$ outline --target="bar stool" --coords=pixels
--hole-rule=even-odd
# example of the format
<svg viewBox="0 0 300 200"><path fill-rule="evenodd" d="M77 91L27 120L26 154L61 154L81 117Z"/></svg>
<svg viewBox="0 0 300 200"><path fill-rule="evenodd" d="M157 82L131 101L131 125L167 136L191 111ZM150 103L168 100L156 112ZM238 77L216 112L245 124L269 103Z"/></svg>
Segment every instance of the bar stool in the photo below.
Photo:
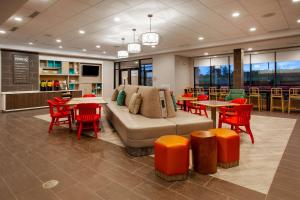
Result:
<svg viewBox="0 0 300 200"><path fill-rule="evenodd" d="M300 88L290 88L289 91L288 109L288 113L290 113L291 110L300 110L299 108L294 108L296 107L292 108L291 105L293 100L296 101L298 100L299 102L300 98Z"/></svg>
<svg viewBox="0 0 300 200"><path fill-rule="evenodd" d="M217 92L217 88L215 87L209 87L209 100L213 100L212 99L213 96L216 101L217 99L218 93Z"/></svg>
<svg viewBox="0 0 300 200"><path fill-rule="evenodd" d="M249 90L249 104L251 104L251 100L252 98L256 98L257 100L257 105L258 111L261 111L262 109L262 96L260 94L259 88L257 87L250 87Z"/></svg>
<svg viewBox="0 0 300 200"><path fill-rule="evenodd" d="M270 111L272 112L274 108L281 109L283 113L284 111L284 98L282 88L271 88L271 95L270 100L271 98L270 102L271 100L270 107ZM281 107L279 106L274 106L274 99L279 99L281 103Z"/></svg>
<svg viewBox="0 0 300 200"><path fill-rule="evenodd" d="M229 93L229 87L227 86L222 86L220 89L219 100L225 100L225 98Z"/></svg>

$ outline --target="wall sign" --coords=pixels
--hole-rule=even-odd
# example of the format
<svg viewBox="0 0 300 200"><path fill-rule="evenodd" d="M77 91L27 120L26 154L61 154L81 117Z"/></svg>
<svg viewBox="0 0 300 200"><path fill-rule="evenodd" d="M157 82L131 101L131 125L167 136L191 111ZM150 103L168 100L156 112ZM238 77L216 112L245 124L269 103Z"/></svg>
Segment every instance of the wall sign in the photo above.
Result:
<svg viewBox="0 0 300 200"><path fill-rule="evenodd" d="M24 55L20 55L17 54L13 55L13 60L14 72L13 70L14 77L13 82L16 84L29 84L30 82L30 69L29 56Z"/></svg>

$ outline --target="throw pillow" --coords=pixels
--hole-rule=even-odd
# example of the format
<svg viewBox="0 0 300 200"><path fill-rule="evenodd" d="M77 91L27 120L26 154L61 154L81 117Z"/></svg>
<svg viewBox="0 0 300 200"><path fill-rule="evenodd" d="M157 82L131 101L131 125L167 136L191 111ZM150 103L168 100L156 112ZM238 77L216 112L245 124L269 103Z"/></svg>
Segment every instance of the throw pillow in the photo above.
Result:
<svg viewBox="0 0 300 200"><path fill-rule="evenodd" d="M139 111L142 100L141 94L135 93L134 93L131 98L129 102L128 108L130 113L137 114Z"/></svg>
<svg viewBox="0 0 300 200"><path fill-rule="evenodd" d="M118 93L117 100L117 105L122 106L124 105L125 101L126 94L124 90L122 90Z"/></svg>
<svg viewBox="0 0 300 200"><path fill-rule="evenodd" d="M118 96L119 91L116 89L115 88L111 97L111 101L116 101Z"/></svg>
<svg viewBox="0 0 300 200"><path fill-rule="evenodd" d="M172 98L175 111L176 112L177 111L177 107L176 98L172 93Z"/></svg>

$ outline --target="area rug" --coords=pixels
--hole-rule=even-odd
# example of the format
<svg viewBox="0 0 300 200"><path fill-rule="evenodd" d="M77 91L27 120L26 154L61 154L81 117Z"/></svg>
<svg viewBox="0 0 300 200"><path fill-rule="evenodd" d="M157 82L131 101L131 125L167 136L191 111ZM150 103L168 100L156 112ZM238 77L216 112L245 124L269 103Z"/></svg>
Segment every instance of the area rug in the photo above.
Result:
<svg viewBox="0 0 300 200"><path fill-rule="evenodd" d="M251 127L255 140L255 144L252 144L250 138L247 134L241 133L240 165L236 167L228 169L218 168L218 172L212 176L262 193L267 194L280 161L290 136L296 123L296 119L283 118L275 117L252 115L251 122ZM102 124L104 128L99 135L99 139L121 146L124 146L121 141L116 132L105 119L103 116ZM34 117L40 119L50 122L50 118L48 114L46 115L38 115ZM208 111L209 116L210 118L210 113Z"/></svg>

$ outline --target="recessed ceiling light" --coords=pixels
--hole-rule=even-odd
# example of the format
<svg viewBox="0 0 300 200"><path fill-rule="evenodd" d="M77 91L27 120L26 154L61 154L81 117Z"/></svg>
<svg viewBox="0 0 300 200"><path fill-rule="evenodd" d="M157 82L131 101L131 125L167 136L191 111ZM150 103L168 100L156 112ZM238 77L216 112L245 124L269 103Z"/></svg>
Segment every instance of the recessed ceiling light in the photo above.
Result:
<svg viewBox="0 0 300 200"><path fill-rule="evenodd" d="M62 47L64 46L59 46L60 49L64 48Z"/></svg>
<svg viewBox="0 0 300 200"><path fill-rule="evenodd" d="M0 34L6 34L6 31L4 30L0 30Z"/></svg>
<svg viewBox="0 0 300 200"><path fill-rule="evenodd" d="M115 22L119 22L120 20L120 18L119 17L115 17L114 20Z"/></svg>
<svg viewBox="0 0 300 200"><path fill-rule="evenodd" d="M297 23L300 23L300 19L299 20L298 18Z"/></svg>
<svg viewBox="0 0 300 200"><path fill-rule="evenodd" d="M213 56L215 58L218 56Z"/></svg>
<svg viewBox="0 0 300 200"><path fill-rule="evenodd" d="M104 54L106 54L106 51L101 52Z"/></svg>
<svg viewBox="0 0 300 200"><path fill-rule="evenodd" d="M96 45L96 48L101 48L101 46L100 45Z"/></svg>
<svg viewBox="0 0 300 200"><path fill-rule="evenodd" d="M19 22L23 21L23 18L19 17L14 17L14 20Z"/></svg>
<svg viewBox="0 0 300 200"><path fill-rule="evenodd" d="M153 45L150 47L154 48L157 46Z"/></svg>
<svg viewBox="0 0 300 200"><path fill-rule="evenodd" d="M255 32L256 31L256 27L252 27L248 30L251 32Z"/></svg>
<svg viewBox="0 0 300 200"><path fill-rule="evenodd" d="M82 49L83 53L84 52L88 51L86 49Z"/></svg>
<svg viewBox="0 0 300 200"><path fill-rule="evenodd" d="M250 47L249 49L248 47L248 51L252 51L254 49Z"/></svg>
<svg viewBox="0 0 300 200"><path fill-rule="evenodd" d="M300 0L293 0L293 2L300 2Z"/></svg>
<svg viewBox="0 0 300 200"><path fill-rule="evenodd" d="M198 36L198 40L204 40L204 37L200 36L199 38Z"/></svg>
<svg viewBox="0 0 300 200"><path fill-rule="evenodd" d="M81 34L85 34L85 31L83 30L79 30L78 33Z"/></svg>
<svg viewBox="0 0 300 200"><path fill-rule="evenodd" d="M240 13L238 12L233 12L232 15L232 17L239 17L240 15Z"/></svg>
<svg viewBox="0 0 300 200"><path fill-rule="evenodd" d="M33 45L33 42L30 42L27 44L32 45Z"/></svg>
<svg viewBox="0 0 300 200"><path fill-rule="evenodd" d="M207 56L209 54L206 52L203 54Z"/></svg>
<svg viewBox="0 0 300 200"><path fill-rule="evenodd" d="M56 39L57 44L58 43L61 43L63 41L60 39Z"/></svg>

